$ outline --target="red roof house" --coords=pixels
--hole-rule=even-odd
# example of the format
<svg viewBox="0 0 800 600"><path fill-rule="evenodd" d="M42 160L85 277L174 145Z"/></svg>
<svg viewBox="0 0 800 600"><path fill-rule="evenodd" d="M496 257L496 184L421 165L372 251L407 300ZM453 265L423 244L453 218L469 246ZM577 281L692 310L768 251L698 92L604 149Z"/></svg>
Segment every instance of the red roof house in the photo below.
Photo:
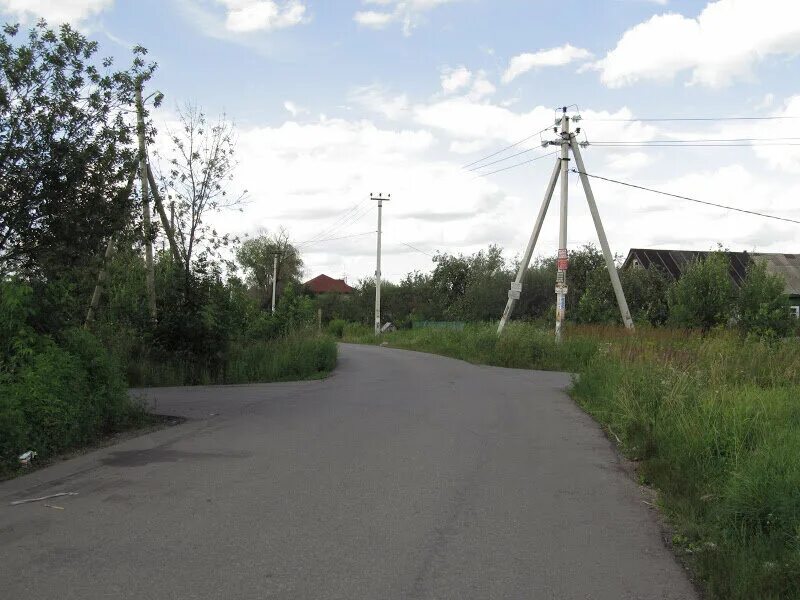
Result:
<svg viewBox="0 0 800 600"><path fill-rule="evenodd" d="M313 294L334 293L349 294L355 290L341 279L334 279L324 274L322 274L304 283L304 286Z"/></svg>

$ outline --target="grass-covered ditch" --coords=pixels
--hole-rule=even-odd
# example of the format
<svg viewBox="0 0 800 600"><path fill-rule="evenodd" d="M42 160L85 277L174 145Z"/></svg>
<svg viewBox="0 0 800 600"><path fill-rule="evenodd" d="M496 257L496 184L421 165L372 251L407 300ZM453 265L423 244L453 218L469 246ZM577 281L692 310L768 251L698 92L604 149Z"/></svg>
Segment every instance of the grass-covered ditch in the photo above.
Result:
<svg viewBox="0 0 800 600"><path fill-rule="evenodd" d="M431 329L397 331L380 338L394 347L437 353L473 362L506 367L566 370L577 374L571 391L574 398L607 429L625 455L637 462L640 480L658 490L659 504L674 529L673 545L691 567L711 599L780 599L800 597L800 342L796 339L762 341L724 330L702 336L697 332L662 329L641 330L631 334L615 327L570 327L561 346L554 343L551 331L529 324L512 323L498 339L493 325L469 325L462 331ZM372 344L376 338L365 328L346 326L343 331L344 340Z"/></svg>

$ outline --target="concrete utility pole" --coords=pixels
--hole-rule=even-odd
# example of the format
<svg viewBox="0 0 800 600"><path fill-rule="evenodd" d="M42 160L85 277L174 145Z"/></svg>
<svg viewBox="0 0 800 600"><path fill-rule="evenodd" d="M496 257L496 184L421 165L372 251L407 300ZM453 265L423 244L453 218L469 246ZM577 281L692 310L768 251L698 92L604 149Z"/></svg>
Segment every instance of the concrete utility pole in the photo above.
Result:
<svg viewBox="0 0 800 600"><path fill-rule="evenodd" d="M272 290L272 294L271 311L274 315L276 308L276 287L277 275L278 255L276 252L273 256L273 269Z"/></svg>
<svg viewBox="0 0 800 600"><path fill-rule="evenodd" d="M378 215L377 238L377 261L376 272L375 315L374 319L375 335L380 335L381 331L381 247L382 225L382 210L383 200L388 201L392 198L390 193L385 199L380 192L377 197L371 195L371 200L378 201Z"/></svg>
<svg viewBox="0 0 800 600"><path fill-rule="evenodd" d="M142 85L140 81L136 86L135 98L137 114L137 126L139 149L139 171L141 182L141 192L143 208L143 221L145 241L146 281L146 291L149 315L152 322L156 322L157 316L152 240L152 231L148 183L148 174L145 135L144 106L142 95Z"/></svg>
<svg viewBox="0 0 800 600"><path fill-rule="evenodd" d="M554 141L543 142L543 145L560 145L560 150L541 207L515 279L508 294L508 300L498 327L498 335L501 334L513 311L516 301L520 298L523 278L528 267L559 177L561 177L561 188L559 230L559 245L557 263L557 277L555 290L557 298L555 335L557 342L561 340L562 330L565 317L566 296L568 291L566 276L568 265L567 235L568 197L568 173L569 151L573 153L595 227L597 231L606 264L625 327L632 330L634 326L625 297L588 178L585 173L585 168L575 134L570 131L570 120L579 121L580 115L570 119L566 107L562 109L561 117L556 120L554 131L560 134L560 138Z"/></svg>
<svg viewBox="0 0 800 600"><path fill-rule="evenodd" d="M560 160L557 160L554 167L546 192L531 235L522 260L519 265L517 275L508 294L508 300L498 328L498 335L502 332L513 311L516 301L520 298L523 278L532 257L532 254L541 231L542 226L561 171Z"/></svg>
<svg viewBox="0 0 800 600"><path fill-rule="evenodd" d="M557 273L555 290L557 299L556 312L555 338L557 342L561 342L563 322L565 318L565 309L567 290L566 272L568 267L567 238L568 194L568 170L570 134L569 119L566 107L562 109L561 126L561 138L560 167L561 187L559 233L559 245L557 261Z"/></svg>
<svg viewBox="0 0 800 600"><path fill-rule="evenodd" d="M586 172L579 147L573 135L571 139L571 146L580 178L599 239L621 315L625 327L632 330L634 325L614 261L597 207L593 193Z"/></svg>

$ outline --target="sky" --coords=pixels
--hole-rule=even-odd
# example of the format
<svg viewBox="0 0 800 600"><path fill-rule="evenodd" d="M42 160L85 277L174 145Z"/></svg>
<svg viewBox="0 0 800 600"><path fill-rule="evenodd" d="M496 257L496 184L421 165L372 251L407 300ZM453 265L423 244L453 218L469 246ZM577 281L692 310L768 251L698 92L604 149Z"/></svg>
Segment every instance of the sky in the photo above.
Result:
<svg viewBox="0 0 800 600"><path fill-rule="evenodd" d="M237 169L233 187L248 194L241 211L214 216L218 228L242 236L285 228L302 251L308 279L321 273L353 282L374 275L377 209L370 194L392 195L383 210L383 277L396 281L412 270L430 271L435 252L471 253L497 243L511 260L524 250L555 160L540 143L551 138L558 107L568 106L587 145L582 154L589 174L800 221L800 3L796 0L562 0L558 3L527 0L0 0L4 20L30 24L39 18L72 24L100 44L100 52L126 65L133 44L145 46L159 67L151 86L165 94L164 104L152 114L158 127L170 127L180 105L193 101L212 117L223 114L237 125ZM720 244L733 250L800 253L800 225L701 205L596 179L591 182L613 253L625 255L631 247L709 249ZM569 249L598 241L577 175L569 176ZM558 201L552 203L534 254L553 256L558 249ZM733 146L666 146L658 140L752 140ZM529 139L477 164L469 165L525 138ZM653 121L666 118L710 120ZM772 117L735 120L728 117Z"/></svg>

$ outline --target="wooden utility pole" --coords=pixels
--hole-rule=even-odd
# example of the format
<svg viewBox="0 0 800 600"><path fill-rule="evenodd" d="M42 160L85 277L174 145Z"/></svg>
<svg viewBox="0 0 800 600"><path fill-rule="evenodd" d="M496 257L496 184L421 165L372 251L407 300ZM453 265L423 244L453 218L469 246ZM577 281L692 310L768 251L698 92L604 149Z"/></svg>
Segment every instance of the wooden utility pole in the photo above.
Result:
<svg viewBox="0 0 800 600"><path fill-rule="evenodd" d="M139 172L141 184L141 193L143 208L143 223L145 242L146 280L146 289L148 308L151 321L155 323L157 319L157 313L152 241L152 230L148 184L148 174L146 150L146 136L144 114L144 106L142 98L142 84L139 80L136 89L137 129L139 145Z"/></svg>
<svg viewBox="0 0 800 600"><path fill-rule="evenodd" d="M158 213L173 256L177 264L181 265L185 262L176 241L174 230L174 202L171 208L171 214L169 219L164 208L163 201L158 190L158 187L148 163L147 168L147 174L150 190L153 196L155 206Z"/></svg>
<svg viewBox="0 0 800 600"><path fill-rule="evenodd" d="M98 277L84 323L84 327L88 327L94 320L96 312L98 308L107 274L107 267L113 255L115 243L115 237L113 234L108 242L104 256L103 263L98 274Z"/></svg>
<svg viewBox="0 0 800 600"><path fill-rule="evenodd" d="M98 276L84 324L84 327L88 327L94 320L99 305L107 275L107 269L114 252L116 240L116 234L112 234L108 242ZM136 174L136 170L132 169L125 187L122 192L122 197L128 199L131 194Z"/></svg>

